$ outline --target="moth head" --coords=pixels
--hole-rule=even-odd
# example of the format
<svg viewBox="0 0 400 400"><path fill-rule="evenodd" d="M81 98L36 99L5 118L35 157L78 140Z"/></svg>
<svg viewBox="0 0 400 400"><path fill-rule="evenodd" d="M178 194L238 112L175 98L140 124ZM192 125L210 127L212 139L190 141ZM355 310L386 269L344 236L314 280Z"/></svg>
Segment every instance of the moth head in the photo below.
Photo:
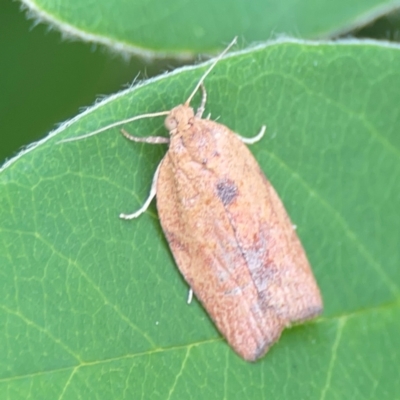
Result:
<svg viewBox="0 0 400 400"><path fill-rule="evenodd" d="M186 129L192 125L194 116L194 112L192 108L186 105L179 105L171 110L164 122L165 127L171 134L175 134L179 131Z"/></svg>

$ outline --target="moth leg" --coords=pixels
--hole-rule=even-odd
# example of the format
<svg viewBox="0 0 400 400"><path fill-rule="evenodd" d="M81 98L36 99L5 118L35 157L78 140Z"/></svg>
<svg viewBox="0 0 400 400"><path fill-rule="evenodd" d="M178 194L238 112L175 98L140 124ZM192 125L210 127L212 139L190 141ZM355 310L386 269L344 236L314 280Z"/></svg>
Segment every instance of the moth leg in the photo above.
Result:
<svg viewBox="0 0 400 400"><path fill-rule="evenodd" d="M161 137L158 136L140 137L133 136L123 129L121 129L121 133L128 139L135 142L143 142L153 144L158 144L169 143L169 138Z"/></svg>
<svg viewBox="0 0 400 400"><path fill-rule="evenodd" d="M202 98L201 103L199 107L196 112L196 115L194 115L198 118L201 118L203 113L204 112L207 99L207 93L205 87L203 83L201 83L200 87L202 91Z"/></svg>
<svg viewBox="0 0 400 400"><path fill-rule="evenodd" d="M191 304L193 297L193 291L191 287L188 292L187 304Z"/></svg>
<svg viewBox="0 0 400 400"><path fill-rule="evenodd" d="M128 220L137 218L139 216L146 211L156 194L156 187L160 168L162 160L159 164L153 177L152 183L149 196L148 197L143 205L140 209L135 212L131 214L127 214L121 213L119 216L120 218Z"/></svg>
<svg viewBox="0 0 400 400"><path fill-rule="evenodd" d="M208 120L210 120L211 116L211 113L209 113L206 118Z"/></svg>
<svg viewBox="0 0 400 400"><path fill-rule="evenodd" d="M243 143L248 144L253 144L261 140L265 133L266 127L267 126L263 125L259 133L255 136L251 138L246 138L236 134Z"/></svg>

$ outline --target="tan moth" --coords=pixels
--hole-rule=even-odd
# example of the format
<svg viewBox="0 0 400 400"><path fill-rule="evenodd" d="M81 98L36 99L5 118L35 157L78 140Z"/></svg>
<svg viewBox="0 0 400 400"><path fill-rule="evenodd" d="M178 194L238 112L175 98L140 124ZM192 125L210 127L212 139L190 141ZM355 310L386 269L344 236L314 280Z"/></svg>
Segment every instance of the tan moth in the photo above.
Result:
<svg viewBox="0 0 400 400"><path fill-rule="evenodd" d="M235 42L235 40L214 61L203 75L185 103L167 111L137 116L108 126L84 136L87 137L113 127L142 118L166 115L165 125L170 137L135 137L123 130L124 136L135 142L158 143L169 143L169 148L156 171L149 196L141 208L132 214L120 214L122 219L135 219L146 210L156 195L158 213L161 225L179 270L222 334L237 353L246 360L253 361L263 356L279 337L284 328L292 324L310 319L321 313L323 308L322 299L304 250L280 199L244 143L253 143L263 137L265 126L254 139L241 138L224 125L202 117L207 97L203 82L213 68ZM196 113L189 105L199 87L203 94L201 104Z"/></svg>

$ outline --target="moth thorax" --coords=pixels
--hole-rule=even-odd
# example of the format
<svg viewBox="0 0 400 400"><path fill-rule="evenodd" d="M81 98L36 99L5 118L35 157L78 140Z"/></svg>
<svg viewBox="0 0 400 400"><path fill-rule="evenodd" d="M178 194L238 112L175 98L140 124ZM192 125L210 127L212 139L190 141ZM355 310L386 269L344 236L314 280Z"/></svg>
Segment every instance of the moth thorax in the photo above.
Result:
<svg viewBox="0 0 400 400"><path fill-rule="evenodd" d="M182 104L172 109L166 118L164 122L165 127L171 134L188 129L193 123L194 113L193 109L191 107Z"/></svg>

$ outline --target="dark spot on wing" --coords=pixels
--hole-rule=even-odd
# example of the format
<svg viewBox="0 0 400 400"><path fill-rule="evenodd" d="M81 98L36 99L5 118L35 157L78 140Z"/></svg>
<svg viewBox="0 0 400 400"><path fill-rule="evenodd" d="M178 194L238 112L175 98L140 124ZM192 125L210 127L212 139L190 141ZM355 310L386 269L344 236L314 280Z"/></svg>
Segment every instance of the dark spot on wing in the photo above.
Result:
<svg viewBox="0 0 400 400"><path fill-rule="evenodd" d="M217 183L216 187L218 196L221 200L225 207L232 203L238 194L238 190L237 187L233 181L228 179L222 179Z"/></svg>

